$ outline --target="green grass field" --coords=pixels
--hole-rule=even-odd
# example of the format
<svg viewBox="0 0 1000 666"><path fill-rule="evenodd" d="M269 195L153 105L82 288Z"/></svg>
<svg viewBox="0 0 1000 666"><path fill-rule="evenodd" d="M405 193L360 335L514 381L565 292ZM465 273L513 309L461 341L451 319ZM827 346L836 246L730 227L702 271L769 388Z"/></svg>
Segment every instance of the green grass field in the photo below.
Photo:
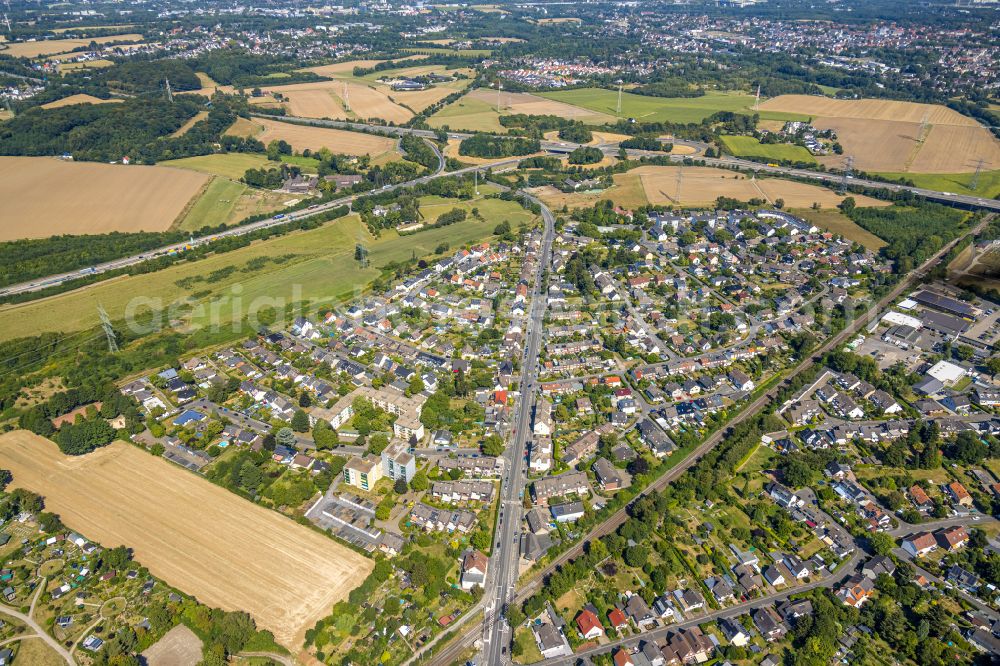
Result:
<svg viewBox="0 0 1000 666"><path fill-rule="evenodd" d="M239 182L215 176L198 199L186 212L176 228L183 230L196 231L206 226L228 225L235 224L252 215L275 212L286 206L283 203L294 197L287 194L251 188Z"/></svg>
<svg viewBox="0 0 1000 666"><path fill-rule="evenodd" d="M740 93L726 93L710 92L701 97L685 98L665 98L640 95L624 92L622 96L621 116L647 122L696 123L718 111L727 111L751 114L755 98L751 95ZM570 90L540 93L540 96L599 112L616 116L618 91L593 88L582 88ZM806 120L805 116L784 113L760 112L760 118L778 120Z"/></svg>
<svg viewBox="0 0 1000 666"><path fill-rule="evenodd" d="M200 198L187 212L177 228L184 230L196 230L206 226L212 226L225 222L233 212L240 197L249 189L246 185L221 177L214 177Z"/></svg>
<svg viewBox="0 0 1000 666"><path fill-rule="evenodd" d="M815 159L809 151L801 146L788 144L761 144L756 138L747 136L722 136L721 140L727 149L736 157L762 157L779 161L786 160L796 162L805 162L816 163Z"/></svg>
<svg viewBox="0 0 1000 666"><path fill-rule="evenodd" d="M976 190L969 189L974 173L952 174L883 173L877 174L883 177L894 179L901 178L912 180L917 187L958 194L991 198L1000 197L1000 170L993 170L980 173L978 186Z"/></svg>
<svg viewBox="0 0 1000 666"><path fill-rule="evenodd" d="M440 243L448 243L452 249L491 238L496 225L506 218L515 226L533 217L516 203L493 200L474 200L454 205L478 206L485 219L481 221L470 218L463 222L402 237L391 229L374 238L355 215L326 224L320 228L255 243L248 247L189 263L182 263L154 273L113 279L87 288L34 302L0 308L0 340L32 335L45 331L77 331L97 324L97 307L100 302L114 320L168 307L182 299L193 298L198 306L193 312L184 307L170 313L169 319L194 328L216 325L227 330L253 310L276 305L275 299L285 299L280 305L298 301L312 307L346 301L365 291L386 263L431 255ZM354 248L359 242L369 249L370 267L362 268L354 258ZM255 259L264 266L248 265Z"/></svg>
<svg viewBox="0 0 1000 666"><path fill-rule="evenodd" d="M534 218L532 214L519 206L512 208L508 202L497 199L478 199L466 201L462 201L434 196L427 196L420 199L420 212L425 222L432 223L443 214L457 208L464 210L471 216L472 208L478 208L480 215L492 222L494 227L500 222L508 221L513 229L517 229L521 225L531 222ZM481 194L489 194L486 188L480 187Z"/></svg>
<svg viewBox="0 0 1000 666"><path fill-rule="evenodd" d="M455 102L446 106L428 118L428 123L431 127L438 128L446 126L472 131L477 131L499 133L506 133L506 129L499 123L496 107L484 101L465 96Z"/></svg>
<svg viewBox="0 0 1000 666"><path fill-rule="evenodd" d="M320 162L316 159L311 157L305 157L294 155L285 155L281 157L281 161L288 164L299 167L304 173L317 173Z"/></svg>

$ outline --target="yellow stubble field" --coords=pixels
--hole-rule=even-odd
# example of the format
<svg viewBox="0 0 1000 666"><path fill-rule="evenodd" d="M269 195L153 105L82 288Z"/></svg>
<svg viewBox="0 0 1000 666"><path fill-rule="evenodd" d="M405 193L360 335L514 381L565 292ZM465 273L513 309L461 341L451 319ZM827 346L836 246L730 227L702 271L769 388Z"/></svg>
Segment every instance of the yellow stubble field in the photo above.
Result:
<svg viewBox="0 0 1000 666"><path fill-rule="evenodd" d="M383 136L330 128L300 125L268 119L257 118L252 121L263 129L252 135L266 145L273 140L283 140L289 143L296 152L306 149L316 150L325 147L336 153L352 155L365 155L378 156L395 150L396 140Z"/></svg>
<svg viewBox="0 0 1000 666"><path fill-rule="evenodd" d="M42 157L0 157L0 221L0 241L28 238L41 238L61 234L97 234L115 231L163 231L170 227L194 196L199 193L209 177L193 171L159 166L128 166L66 161Z"/></svg>
<svg viewBox="0 0 1000 666"><path fill-rule="evenodd" d="M373 569L373 561L275 512L262 508L173 464L120 441L78 458L64 456L52 442L24 430L0 435L0 467L11 470L14 487L26 488L43 495L47 509L58 514L66 525L109 548L122 544L133 549L136 559L158 577L212 606L251 613L260 627L272 631L279 642L294 650L301 645L306 630L331 611L332 605L347 596Z"/></svg>
<svg viewBox="0 0 1000 666"><path fill-rule="evenodd" d="M23 42L9 42L5 44L5 48L0 48L0 54L16 57L33 58L68 52L78 48L88 46L92 41L101 44L120 41L125 42L137 42L143 39L142 35L135 33L89 38L46 40Z"/></svg>
<svg viewBox="0 0 1000 666"><path fill-rule="evenodd" d="M988 130L973 119L945 106L879 99L839 100L825 97L802 95L783 95L762 102L760 110L812 115L814 125L820 129L833 129L844 148L844 156L829 155L818 160L828 166L841 166L848 155L853 156L855 167L864 171L902 173L967 173L975 170L979 158L992 165L1000 164L1000 143Z"/></svg>
<svg viewBox="0 0 1000 666"><path fill-rule="evenodd" d="M825 208L834 207L845 198L832 190L814 185L773 178L751 179L731 171L706 167L644 166L628 172L639 176L646 197L650 204L661 205L704 206L713 204L718 197L723 196L745 201L752 199L763 199L771 203L782 198L787 207L809 208L814 202ZM888 203L868 197L853 195L858 206L882 206ZM680 180L677 174L682 169Z"/></svg>

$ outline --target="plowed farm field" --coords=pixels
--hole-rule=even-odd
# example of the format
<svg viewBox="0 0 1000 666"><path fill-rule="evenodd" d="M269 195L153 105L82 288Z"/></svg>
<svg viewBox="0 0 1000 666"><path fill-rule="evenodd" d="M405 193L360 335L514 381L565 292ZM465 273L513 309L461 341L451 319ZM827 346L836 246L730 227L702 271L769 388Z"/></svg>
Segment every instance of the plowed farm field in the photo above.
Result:
<svg viewBox="0 0 1000 666"><path fill-rule="evenodd" d="M261 627L272 631L279 642L294 650L301 645L306 630L327 613L371 572L374 563L361 555L277 513L254 504L183 469L119 441L82 457L63 456L53 442L23 430L0 435L0 466L11 471L14 485L42 494L48 510L58 513L66 525L110 548L122 544L132 548L136 559L159 578L212 606L249 612Z"/></svg>

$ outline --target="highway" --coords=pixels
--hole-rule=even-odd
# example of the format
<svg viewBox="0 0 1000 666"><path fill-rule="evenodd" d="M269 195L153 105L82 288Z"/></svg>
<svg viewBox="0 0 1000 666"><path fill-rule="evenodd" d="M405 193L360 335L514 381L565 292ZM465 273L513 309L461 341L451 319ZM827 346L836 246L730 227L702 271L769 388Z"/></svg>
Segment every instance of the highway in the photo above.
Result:
<svg viewBox="0 0 1000 666"><path fill-rule="evenodd" d="M445 172L445 159L435 144L428 142L437 154L439 162L437 169L432 173L404 183L386 186L378 190L346 196L284 215L280 215L253 223L227 229L220 232L194 238L123 258L117 259L80 270L52 275L0 289L0 296L8 296L37 291L76 279L134 266L153 259L186 251L224 238L237 237L265 229L282 226L318 215L333 208L353 203L358 198L409 187L443 177L466 174L474 171L519 163L521 158L512 158L498 161L488 165L467 167L453 172Z"/></svg>
<svg viewBox="0 0 1000 666"><path fill-rule="evenodd" d="M437 132L404 127L395 127L340 121L286 117L285 119L296 123L396 135L412 134L426 139L438 156L439 164L434 173L401 184L388 186L376 191L348 196L301 210L178 243L79 270L56 274L13 285L0 289L0 297L37 291L77 279L133 266L149 260L181 252L224 238L241 236L260 230L284 225L314 216L332 208L349 204L359 197L408 187L443 176L458 175L517 163L523 158L517 157L445 173L445 159L436 145L428 139L436 138ZM695 149L695 155L671 155L670 160L678 162L694 158L710 166L746 169L777 176L791 176L816 180L828 183L840 183L843 175L787 167L773 166L731 157L709 158L701 156L708 144L693 141L673 140L676 144L689 146ZM907 191L934 201L1000 212L1000 201L991 199L855 178L849 178L849 184L898 191ZM542 141L542 149L548 153L565 154L577 149L581 144L565 142ZM663 153L637 150L627 150L629 157L664 157ZM616 142L597 145L606 154L614 155L620 150ZM458 132L447 132L450 139L466 139L470 134Z"/></svg>
<svg viewBox="0 0 1000 666"><path fill-rule="evenodd" d="M843 174L769 165L758 162L732 157L708 158L703 156L708 143L678 139L671 139L670 143L692 147L695 151L695 155L671 155L669 159L679 162L689 159L704 161L706 165L720 167L738 167L766 174L790 176L813 179L828 183L839 184L843 179ZM882 188L892 191L908 191L935 201L960 204L1000 212L1000 201L983 197L978 197L851 177L847 182L852 185ZM337 121L288 117L284 119L304 124L350 129L358 131L372 130L397 135L408 133L427 138L437 137L436 131L399 127L392 127ZM569 142L541 141L543 151L555 153L569 153L582 145ZM630 149L626 151L632 157L663 157L663 153ZM613 155L619 153L618 143L603 143L596 146L607 154ZM449 139L461 140L470 137L471 133L447 132Z"/></svg>

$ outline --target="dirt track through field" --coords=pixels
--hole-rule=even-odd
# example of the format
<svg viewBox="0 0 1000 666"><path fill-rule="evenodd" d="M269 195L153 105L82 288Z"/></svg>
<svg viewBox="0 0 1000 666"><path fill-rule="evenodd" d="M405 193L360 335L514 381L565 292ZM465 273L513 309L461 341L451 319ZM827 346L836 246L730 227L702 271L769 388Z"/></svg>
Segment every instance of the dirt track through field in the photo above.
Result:
<svg viewBox="0 0 1000 666"><path fill-rule="evenodd" d="M158 577L207 604L229 610L244 610L252 615L260 627L272 631L279 642L294 650L301 646L305 631L326 614L370 573L374 562L279 514L256 505L196 475L121 441L81 457L62 456L53 442L23 430L0 435L0 466L13 472L13 486L31 489L44 497L47 509L60 515L66 525L107 547L125 545L134 549L135 559Z"/></svg>

